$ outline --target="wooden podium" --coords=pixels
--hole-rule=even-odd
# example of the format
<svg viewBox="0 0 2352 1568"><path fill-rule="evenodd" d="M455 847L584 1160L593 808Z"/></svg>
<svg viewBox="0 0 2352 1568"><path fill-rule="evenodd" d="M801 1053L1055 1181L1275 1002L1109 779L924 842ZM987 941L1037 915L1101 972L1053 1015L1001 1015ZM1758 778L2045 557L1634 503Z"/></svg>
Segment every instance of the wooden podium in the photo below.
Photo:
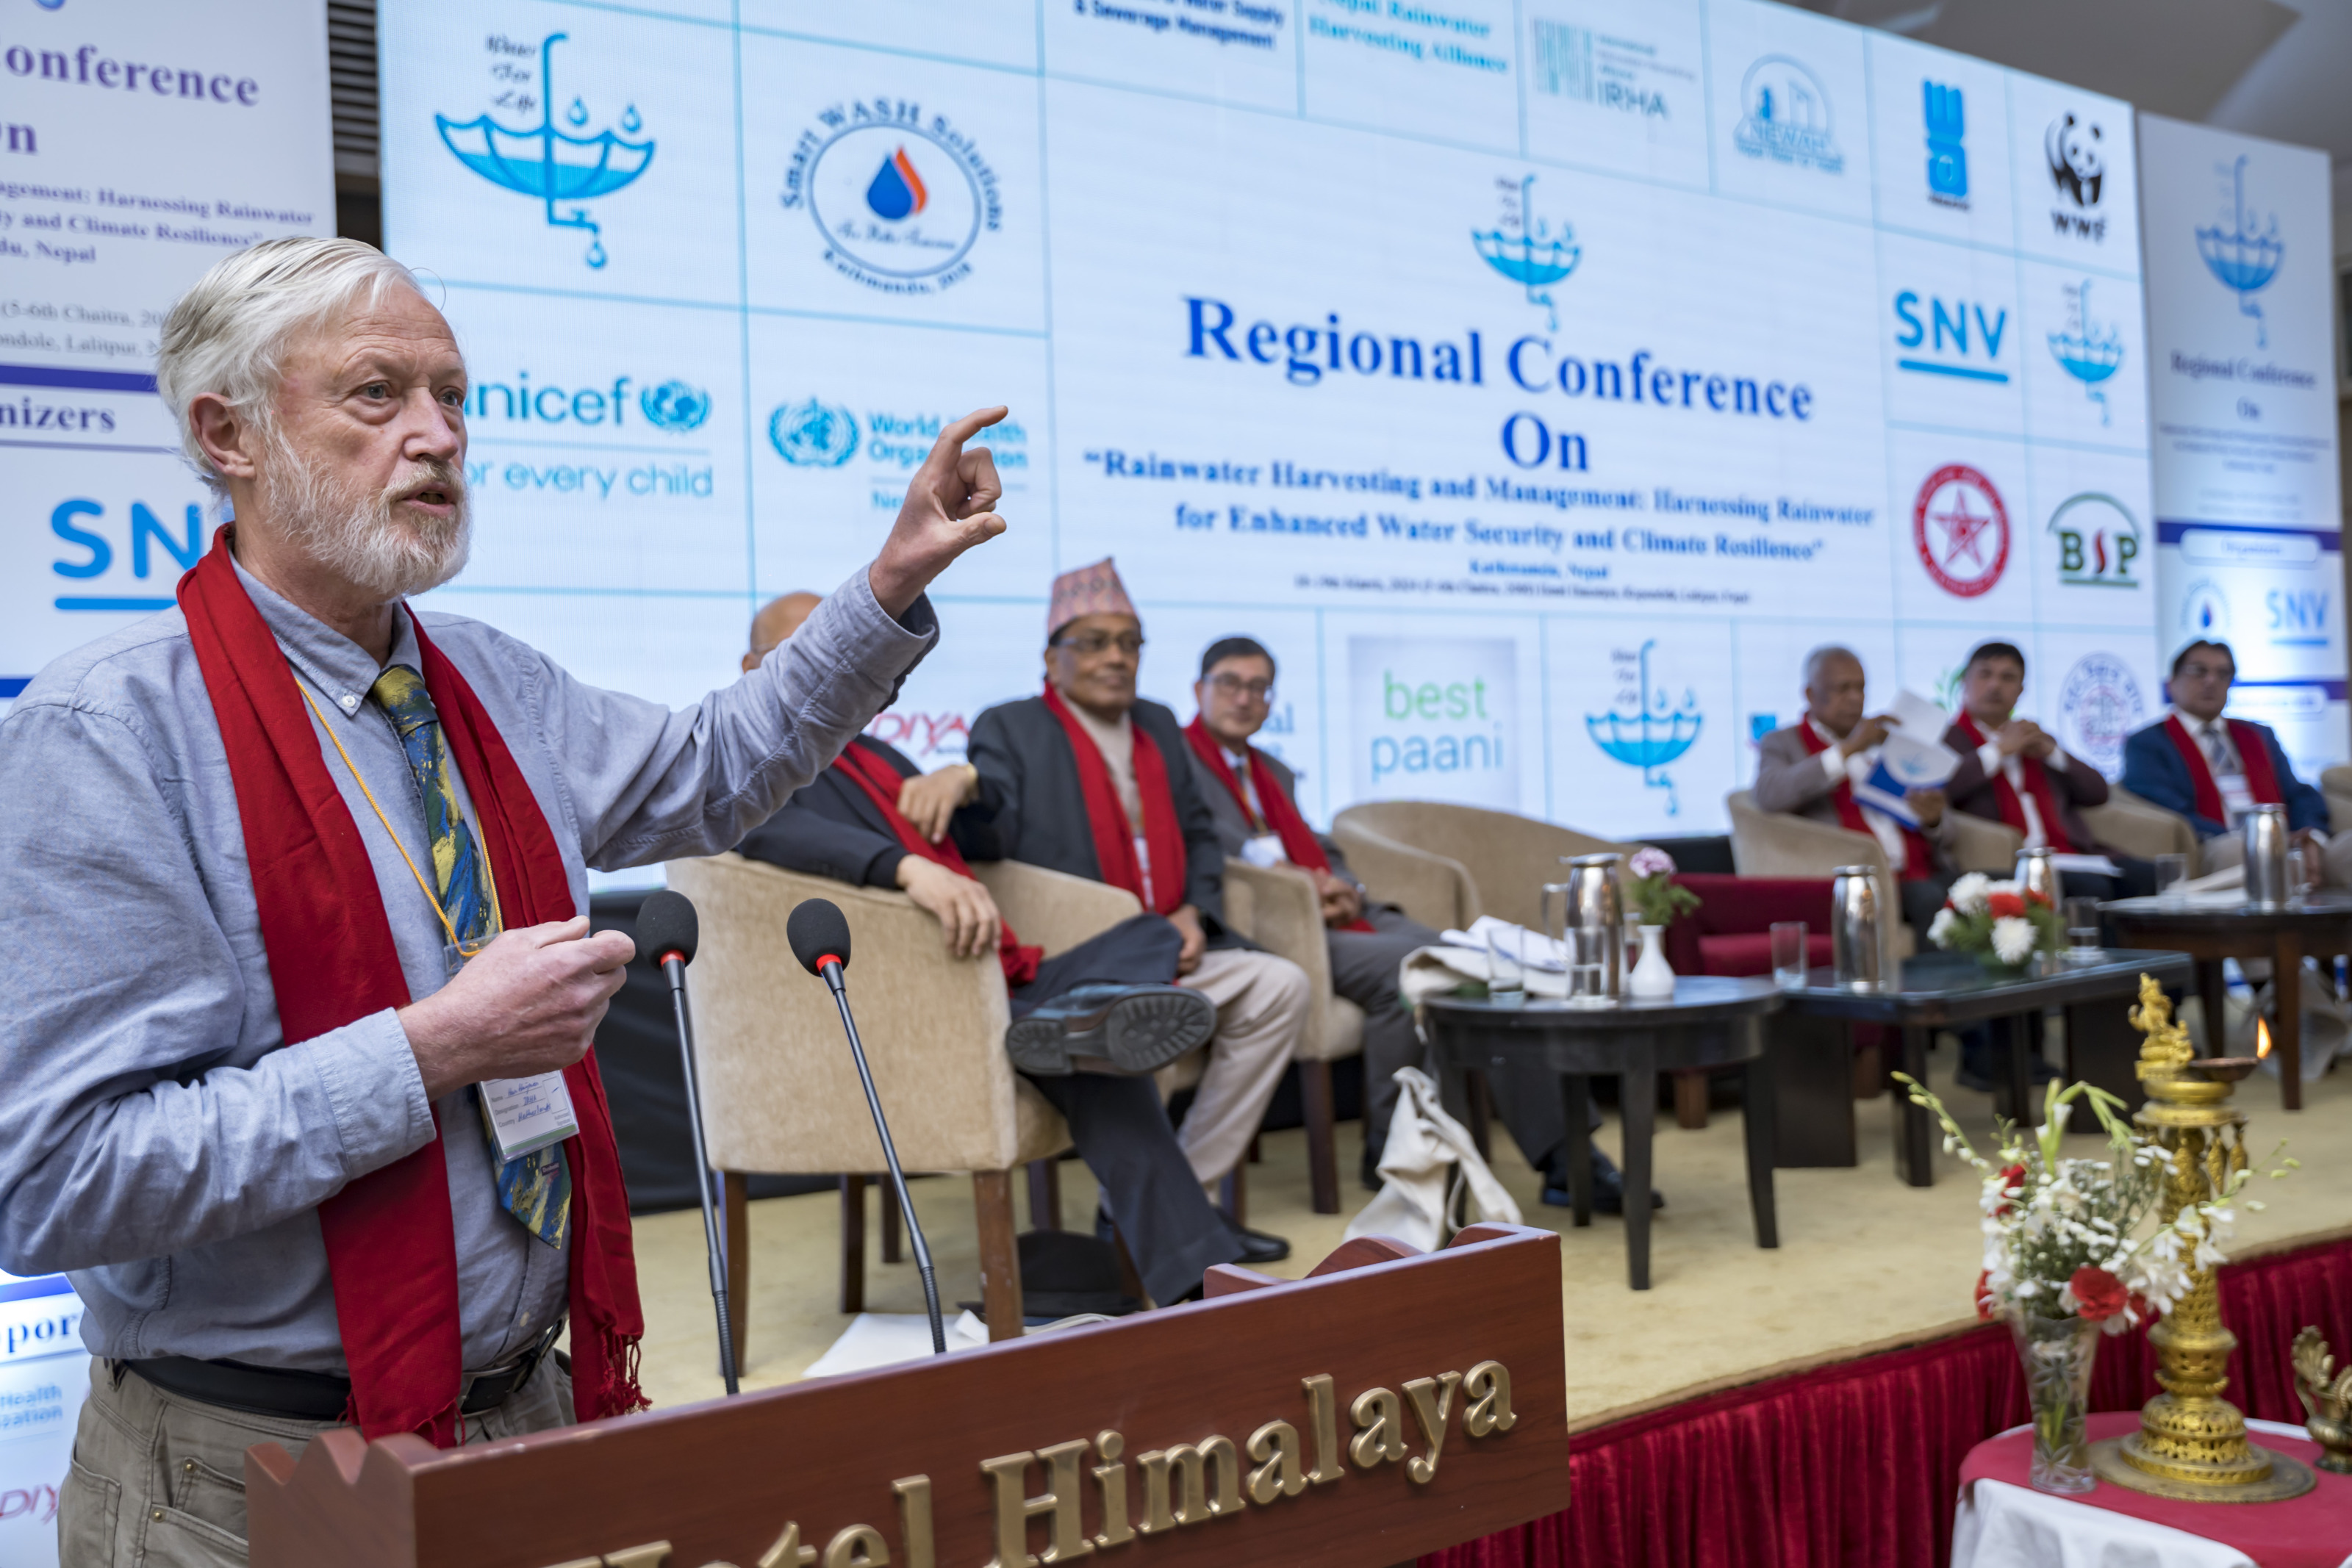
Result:
<svg viewBox="0 0 2352 1568"><path fill-rule="evenodd" d="M366 1444L350 1428L326 1432L295 1462L274 1442L247 1451L252 1568L1023 1568L1094 1555L1106 1566L1390 1564L1564 1509L1570 1494L1559 1238L1546 1229L1478 1224L1430 1255L1377 1238L1349 1242L1296 1283L1226 1266L1210 1271L1207 1301L900 1365L444 1452L408 1434Z"/></svg>

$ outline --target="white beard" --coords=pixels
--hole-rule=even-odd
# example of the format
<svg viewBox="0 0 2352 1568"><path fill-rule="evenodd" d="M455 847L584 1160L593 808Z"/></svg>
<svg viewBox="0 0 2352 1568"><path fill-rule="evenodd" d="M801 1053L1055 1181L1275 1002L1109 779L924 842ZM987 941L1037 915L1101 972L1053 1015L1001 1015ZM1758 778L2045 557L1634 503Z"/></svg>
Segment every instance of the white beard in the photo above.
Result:
<svg viewBox="0 0 2352 1568"><path fill-rule="evenodd" d="M452 580L466 566L470 550L471 508L460 470L440 464L417 464L381 492L338 485L327 472L307 462L281 440L274 440L270 470L262 477L261 495L275 525L288 539L345 580L390 602L426 591ZM405 527L393 519L393 497L411 488L420 477L429 477L446 489L453 509L446 523Z"/></svg>

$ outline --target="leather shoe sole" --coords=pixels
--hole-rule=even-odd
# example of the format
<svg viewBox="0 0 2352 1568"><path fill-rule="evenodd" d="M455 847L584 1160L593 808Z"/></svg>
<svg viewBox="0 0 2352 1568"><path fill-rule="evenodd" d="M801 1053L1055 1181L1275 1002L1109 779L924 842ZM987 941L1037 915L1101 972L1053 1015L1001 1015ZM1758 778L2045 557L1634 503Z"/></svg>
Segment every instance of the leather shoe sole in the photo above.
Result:
<svg viewBox="0 0 2352 1568"><path fill-rule="evenodd" d="M1044 1076L1063 1076L1076 1071L1073 1058L1107 1060L1117 1071L1129 1075L1146 1075L1207 1042L1215 1030L1215 1006L1202 993L1177 986L1084 987L1037 1009L1008 1028L1007 1051L1019 1070Z"/></svg>

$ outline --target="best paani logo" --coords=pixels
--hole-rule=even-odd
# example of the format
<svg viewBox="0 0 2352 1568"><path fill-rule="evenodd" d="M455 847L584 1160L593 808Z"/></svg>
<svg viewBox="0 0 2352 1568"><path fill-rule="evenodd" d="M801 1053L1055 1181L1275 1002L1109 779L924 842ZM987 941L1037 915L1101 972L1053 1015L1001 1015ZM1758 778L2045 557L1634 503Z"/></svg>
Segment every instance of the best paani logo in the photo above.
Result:
<svg viewBox="0 0 2352 1568"><path fill-rule="evenodd" d="M904 295L931 295L970 277L969 256L981 234L1000 229L1003 215L997 177L969 133L940 114L925 115L918 102L877 98L827 109L799 138L790 157L781 203L786 209L806 209L825 246L824 259L844 276L881 291Z"/></svg>
<svg viewBox="0 0 2352 1568"><path fill-rule="evenodd" d="M2048 529L2059 546L2060 582L2068 585L2138 589L2140 582L2132 570L2142 546L2142 529L2132 514L2115 496L2087 491L2069 497L2053 514Z"/></svg>
<svg viewBox="0 0 2352 1568"><path fill-rule="evenodd" d="M499 123L487 112L463 124L438 114L435 118L442 141L467 167L493 184L543 202L548 225L585 229L592 237L583 259L592 269L608 264L599 225L581 202L615 193L637 180L654 157L655 142L627 141L609 128L592 137L579 134L592 117L584 101L575 95L562 116L572 132L556 128L551 66L552 46L569 36L561 32L549 35L540 47L539 78L532 91L527 69L501 57L493 74L522 82L523 90L503 94L519 110L540 109L539 126L517 131ZM496 35L487 44L495 56L527 53L526 47ZM619 122L621 131L634 136L642 127L635 105L628 105Z"/></svg>
<svg viewBox="0 0 2352 1568"><path fill-rule="evenodd" d="M1964 464L1943 465L1929 476L1916 495L1914 510L1915 548L1929 577L1947 592L1964 599L1985 594L2000 580L2010 550L2010 529L2005 507L1992 482L1979 471Z"/></svg>
<svg viewBox="0 0 2352 1568"><path fill-rule="evenodd" d="M1772 55L1758 59L1748 69L1742 84L1743 116L1734 132L1734 145L1746 156L1812 168L1828 174L1841 174L1844 159L1833 138L1832 108L1828 94L1810 68L1788 56Z"/></svg>

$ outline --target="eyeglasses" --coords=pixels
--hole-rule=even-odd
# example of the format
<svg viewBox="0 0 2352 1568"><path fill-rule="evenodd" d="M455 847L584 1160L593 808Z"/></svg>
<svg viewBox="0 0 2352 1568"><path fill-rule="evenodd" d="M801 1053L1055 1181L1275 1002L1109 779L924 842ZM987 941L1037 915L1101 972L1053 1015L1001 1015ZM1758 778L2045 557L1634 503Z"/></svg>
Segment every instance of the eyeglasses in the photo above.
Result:
<svg viewBox="0 0 2352 1568"><path fill-rule="evenodd" d="M2234 678L2234 667L2231 665L2217 666L2191 661L2183 664L2178 673L2180 677L2194 680L2211 679L2215 678L2230 680Z"/></svg>
<svg viewBox="0 0 2352 1568"><path fill-rule="evenodd" d="M1137 656L1144 645L1145 639L1139 633L1108 634L1097 632L1078 636L1058 639L1051 645L1069 648L1082 657L1097 656L1114 647L1130 658Z"/></svg>
<svg viewBox="0 0 2352 1568"><path fill-rule="evenodd" d="M1245 696L1254 701L1265 702L1270 698L1274 684L1271 678L1245 680L1228 673L1212 676L1209 684L1218 694L1228 698Z"/></svg>

